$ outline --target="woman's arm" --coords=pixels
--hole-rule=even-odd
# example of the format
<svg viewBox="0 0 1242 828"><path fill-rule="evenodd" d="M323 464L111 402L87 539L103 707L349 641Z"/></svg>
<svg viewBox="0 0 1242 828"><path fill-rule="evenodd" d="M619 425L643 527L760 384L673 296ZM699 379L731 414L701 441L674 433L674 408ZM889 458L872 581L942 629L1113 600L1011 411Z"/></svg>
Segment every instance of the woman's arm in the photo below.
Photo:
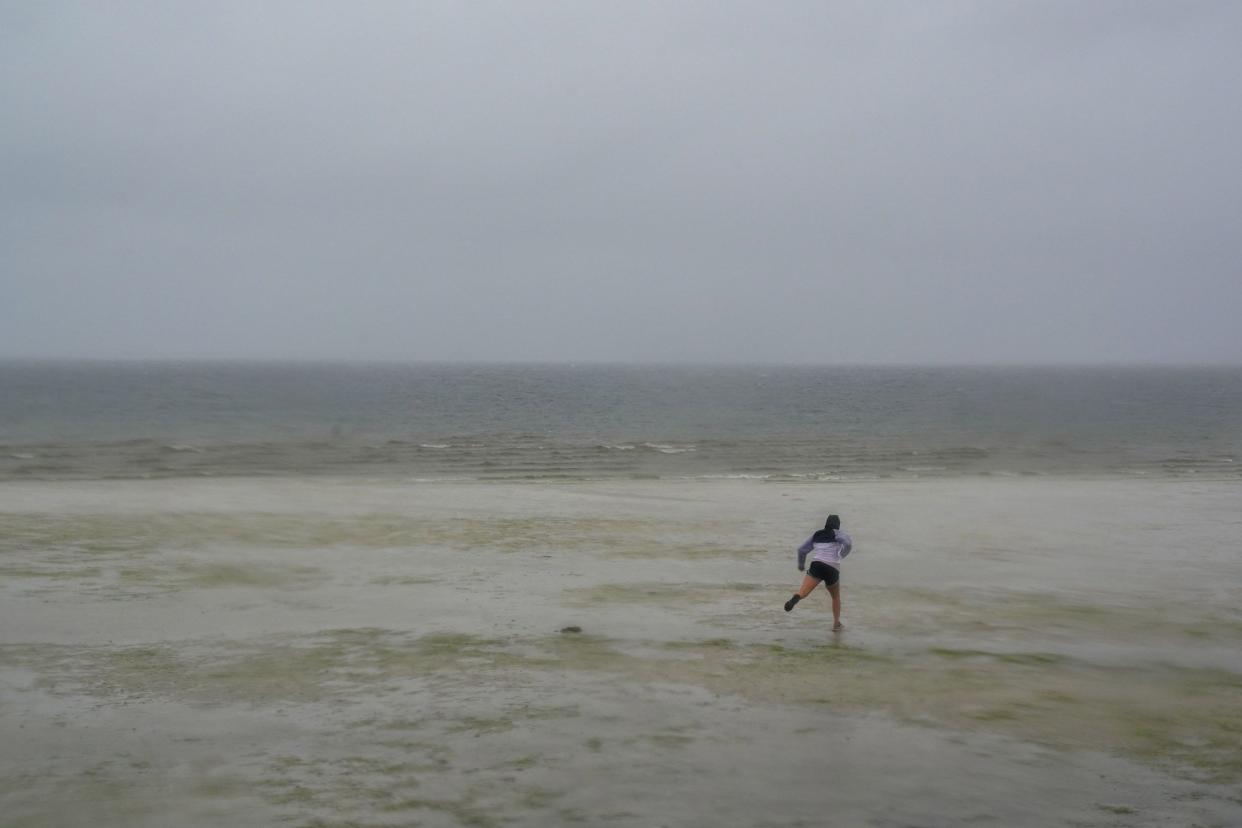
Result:
<svg viewBox="0 0 1242 828"><path fill-rule="evenodd" d="M797 567L799 571L804 571L806 555L813 549L813 540L814 534L806 540L806 542L799 547L797 551L798 555L798 565Z"/></svg>

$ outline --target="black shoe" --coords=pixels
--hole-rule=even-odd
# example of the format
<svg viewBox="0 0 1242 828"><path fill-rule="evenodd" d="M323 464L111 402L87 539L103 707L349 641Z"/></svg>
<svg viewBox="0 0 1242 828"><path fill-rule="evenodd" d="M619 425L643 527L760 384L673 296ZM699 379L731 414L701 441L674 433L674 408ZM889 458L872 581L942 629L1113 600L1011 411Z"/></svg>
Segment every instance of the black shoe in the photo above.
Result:
<svg viewBox="0 0 1242 828"><path fill-rule="evenodd" d="M784 604L784 608L786 612L790 612L794 607L801 599L800 595L795 594Z"/></svg>

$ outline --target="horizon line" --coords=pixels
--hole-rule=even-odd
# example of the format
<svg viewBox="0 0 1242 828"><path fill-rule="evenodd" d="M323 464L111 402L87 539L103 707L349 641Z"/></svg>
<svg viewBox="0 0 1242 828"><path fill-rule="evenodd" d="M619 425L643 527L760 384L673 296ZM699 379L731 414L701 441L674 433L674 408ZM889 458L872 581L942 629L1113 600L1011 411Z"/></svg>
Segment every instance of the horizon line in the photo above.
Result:
<svg viewBox="0 0 1242 828"><path fill-rule="evenodd" d="M31 356L0 356L0 364L161 365L284 365L360 367L371 366L554 367L743 368L878 368L901 369L968 368L1242 368L1242 361L1168 361L1100 360L1085 361L1045 360L979 362L959 361L916 362L889 361L861 362L854 361L820 362L669 360L521 359L517 360L487 359L324 358L316 357L220 357L198 356L187 357Z"/></svg>

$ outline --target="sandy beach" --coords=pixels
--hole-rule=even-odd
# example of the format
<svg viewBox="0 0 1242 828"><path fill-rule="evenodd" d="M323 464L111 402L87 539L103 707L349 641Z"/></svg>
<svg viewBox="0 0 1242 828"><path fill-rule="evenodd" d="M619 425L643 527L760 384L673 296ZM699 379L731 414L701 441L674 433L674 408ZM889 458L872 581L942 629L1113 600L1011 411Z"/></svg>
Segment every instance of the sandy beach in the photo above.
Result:
<svg viewBox="0 0 1242 828"><path fill-rule="evenodd" d="M1242 813L1242 565L1237 558L1239 484L1235 481L1077 479L1025 477L787 485L744 480L482 483L306 478L8 483L0 491L0 823L6 826L511 825L1238 825ZM816 594L788 615L780 607L797 581L793 549L829 510L839 512L857 544L843 571L846 631L832 635L826 594Z"/></svg>
<svg viewBox="0 0 1242 828"><path fill-rule="evenodd" d="M1242 181L1241 2L384 2L0 2L0 828L1242 828ZM820 544L818 564L840 563L842 609L820 586L802 599L796 550L835 513L854 546Z"/></svg>

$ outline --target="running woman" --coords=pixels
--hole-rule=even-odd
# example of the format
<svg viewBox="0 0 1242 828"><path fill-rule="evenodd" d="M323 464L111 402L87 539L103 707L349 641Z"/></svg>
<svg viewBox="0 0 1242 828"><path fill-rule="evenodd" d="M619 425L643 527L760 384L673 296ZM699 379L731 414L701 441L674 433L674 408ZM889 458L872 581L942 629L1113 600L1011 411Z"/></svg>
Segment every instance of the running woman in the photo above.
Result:
<svg viewBox="0 0 1242 828"><path fill-rule="evenodd" d="M811 554L812 559L799 589L784 605L785 612L791 611L798 602L809 595L819 583L823 583L831 595L834 631L844 629L841 622L840 573L841 560L852 551L852 540L848 534L840 530L840 517L834 514L827 518L824 528L815 532L807 541L798 548L798 570L803 572L807 555Z"/></svg>

